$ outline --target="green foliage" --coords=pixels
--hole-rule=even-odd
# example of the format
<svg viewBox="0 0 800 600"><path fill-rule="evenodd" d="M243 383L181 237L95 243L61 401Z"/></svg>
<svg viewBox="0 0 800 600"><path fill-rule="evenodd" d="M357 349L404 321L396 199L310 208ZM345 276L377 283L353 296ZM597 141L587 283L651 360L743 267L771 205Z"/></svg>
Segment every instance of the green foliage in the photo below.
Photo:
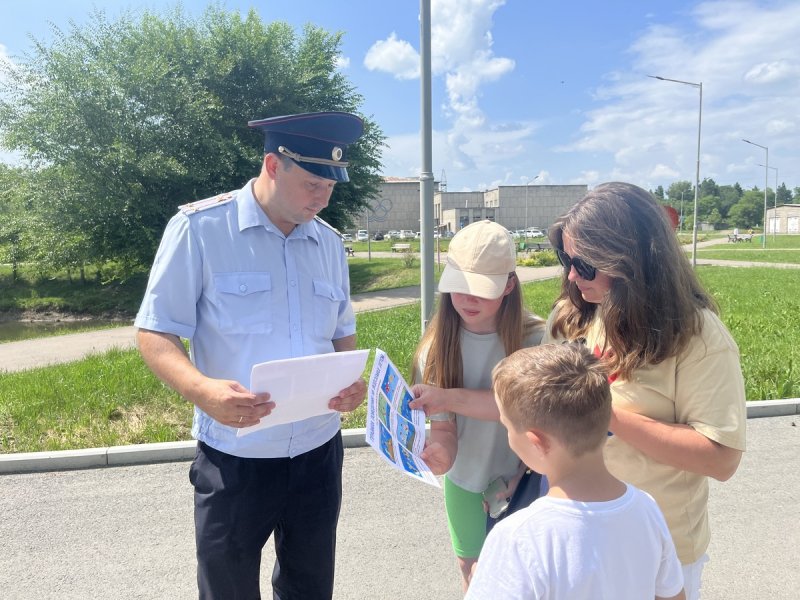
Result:
<svg viewBox="0 0 800 600"><path fill-rule="evenodd" d="M2 145L20 152L31 163L38 185L31 186L34 214L29 217L44 237L34 259L62 266L83 264L88 256L100 264L112 259L125 268L149 264L166 222L180 204L241 187L260 167L263 139L245 126L248 120L274 115L323 110L357 111L363 99L335 66L341 51L341 36L310 25L299 35L287 23L263 23L253 9L245 16L212 6L195 21L178 9L166 16L145 11L110 21L98 10L84 27L73 24L68 32L54 28L55 40L49 47L37 42L29 56L14 66L5 63L0 78L4 86L0 108ZM331 210L321 216L338 228L344 228L378 190L382 133L375 123L367 119L367 134L353 148L349 184L336 186Z"/></svg>
<svg viewBox="0 0 800 600"><path fill-rule="evenodd" d="M544 251L531 252L526 254L518 255L517 265L532 267L553 266L559 264L558 260L554 251L552 250L542 250Z"/></svg>
<svg viewBox="0 0 800 600"><path fill-rule="evenodd" d="M732 206L729 212L729 222L733 225L742 228L759 226L763 221L763 210L764 200L763 191L751 190L744 193L740 200Z"/></svg>
<svg viewBox="0 0 800 600"><path fill-rule="evenodd" d="M794 367L800 360L800 348L796 339L800 326L800 277L792 270L750 268L741 270L722 267L700 267L699 272L702 282L714 296L720 307L721 317L739 346L747 400L779 399L793 396L800 387L800 373Z"/></svg>
<svg viewBox="0 0 800 600"><path fill-rule="evenodd" d="M56 450L188 439L192 407L159 382L144 365L136 350L112 352L73 363L6 375L0 378L0 452ZM701 267L698 271L701 279L720 304L722 318L739 346L748 400L794 397L800 387L800 348L795 340L800 327L800 280L794 271L778 269L733 269L721 267ZM421 333L420 305L418 303L387 310L357 314L358 348L383 348L407 379L410 373L410 363ZM559 278L523 285L524 304L537 314L546 317L559 290ZM344 427L364 427L365 410L363 406L344 420ZM365 378L371 372L371 362L364 371Z"/></svg>
<svg viewBox="0 0 800 600"><path fill-rule="evenodd" d="M98 281L98 272L93 266L85 270L85 281L71 280L68 274L62 271L55 275L50 273L43 275L37 269L22 265L15 280L10 268L0 267L0 313L18 313L22 311L33 311L37 312L52 311L70 313L79 315L132 316L136 311L141 301L146 283L147 271L140 268L125 279L116 278L111 281L104 280L102 275ZM112 272L115 266L109 265L107 270Z"/></svg>

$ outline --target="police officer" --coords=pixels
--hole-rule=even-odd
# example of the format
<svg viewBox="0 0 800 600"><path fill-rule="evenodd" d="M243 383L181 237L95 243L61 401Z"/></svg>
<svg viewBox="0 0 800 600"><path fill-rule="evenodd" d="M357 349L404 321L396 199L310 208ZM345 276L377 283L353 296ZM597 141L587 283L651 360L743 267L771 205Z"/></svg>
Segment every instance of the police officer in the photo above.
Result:
<svg viewBox="0 0 800 600"><path fill-rule="evenodd" d="M166 227L136 320L138 345L146 363L158 377L195 406L192 434L198 441L197 454L189 473L194 488L198 586L200 599L259 598L260 559L263 546L274 532L276 556L272 579L275 600L331 598L333 587L335 538L341 499L342 445L339 413L334 412L237 436L238 429L269 420L271 409L290 400L248 390L251 365L272 360L356 349L355 319L350 300L348 266L340 236L315 215L327 206L336 182L348 182L346 150L363 132L363 120L349 113L325 112L275 117L248 123L265 134L265 150L259 175L239 190L182 206ZM350 412L363 402L367 385L360 378L330 401L329 408ZM190 359L180 338L190 340Z"/></svg>

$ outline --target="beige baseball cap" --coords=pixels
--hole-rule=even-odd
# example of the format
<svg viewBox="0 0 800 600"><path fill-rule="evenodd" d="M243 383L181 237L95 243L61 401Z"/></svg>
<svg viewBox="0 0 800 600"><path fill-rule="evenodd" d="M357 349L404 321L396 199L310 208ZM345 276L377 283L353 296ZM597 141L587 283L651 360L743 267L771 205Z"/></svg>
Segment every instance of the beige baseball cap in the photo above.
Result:
<svg viewBox="0 0 800 600"><path fill-rule="evenodd" d="M452 239L447 252L447 261L438 285L439 293L461 293L488 299L494 299L502 296L510 273L515 272L516 262L516 252L511 234L506 228L487 219L469 225L458 231Z"/></svg>

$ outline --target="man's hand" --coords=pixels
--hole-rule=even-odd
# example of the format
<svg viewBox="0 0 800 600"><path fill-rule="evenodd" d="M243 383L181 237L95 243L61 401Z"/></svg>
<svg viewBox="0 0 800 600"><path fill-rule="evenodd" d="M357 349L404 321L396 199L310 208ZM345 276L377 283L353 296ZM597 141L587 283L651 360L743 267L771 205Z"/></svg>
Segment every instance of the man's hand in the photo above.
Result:
<svg viewBox="0 0 800 600"><path fill-rule="evenodd" d="M256 425L262 417L269 415L275 407L275 403L269 400L269 393L254 394L236 381L213 379L208 378L200 389L188 399L215 420L225 425L237 428L241 428Z"/></svg>
<svg viewBox="0 0 800 600"><path fill-rule="evenodd" d="M363 401L366 395L367 384L363 379L359 379L348 387L340 391L338 395L330 400L328 407L339 412L349 412L355 410Z"/></svg>

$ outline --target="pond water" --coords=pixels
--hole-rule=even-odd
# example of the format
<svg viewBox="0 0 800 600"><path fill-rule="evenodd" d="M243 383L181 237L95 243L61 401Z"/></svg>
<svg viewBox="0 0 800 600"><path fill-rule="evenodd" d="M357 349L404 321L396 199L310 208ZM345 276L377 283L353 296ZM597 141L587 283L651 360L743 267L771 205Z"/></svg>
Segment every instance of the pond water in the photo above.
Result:
<svg viewBox="0 0 800 600"><path fill-rule="evenodd" d="M0 321L0 343L56 335L129 324L117 321L98 319L90 319L86 320L54 321Z"/></svg>

